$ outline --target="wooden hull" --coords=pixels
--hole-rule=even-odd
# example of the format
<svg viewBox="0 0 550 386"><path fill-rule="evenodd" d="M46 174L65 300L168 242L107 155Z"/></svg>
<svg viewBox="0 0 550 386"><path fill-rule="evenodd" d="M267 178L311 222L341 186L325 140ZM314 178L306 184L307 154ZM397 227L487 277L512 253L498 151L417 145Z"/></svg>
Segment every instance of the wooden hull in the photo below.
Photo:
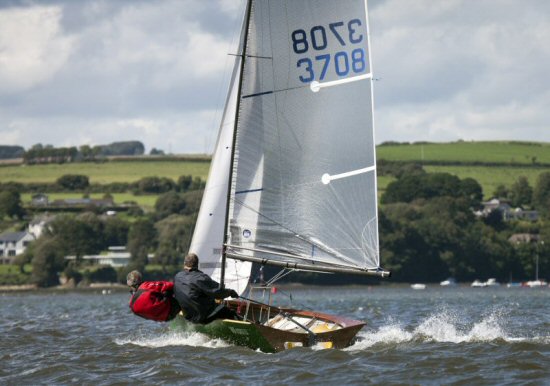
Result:
<svg viewBox="0 0 550 386"><path fill-rule="evenodd" d="M363 322L318 312L279 308L275 307L231 300L226 302L227 306L235 310L245 320L217 320L207 325L201 325L188 323L182 318L178 318L174 323L205 334L213 338L218 338L234 344L260 350L264 352L276 352L295 347L310 347L319 345L326 348L345 348L352 344L356 335L366 323Z"/></svg>

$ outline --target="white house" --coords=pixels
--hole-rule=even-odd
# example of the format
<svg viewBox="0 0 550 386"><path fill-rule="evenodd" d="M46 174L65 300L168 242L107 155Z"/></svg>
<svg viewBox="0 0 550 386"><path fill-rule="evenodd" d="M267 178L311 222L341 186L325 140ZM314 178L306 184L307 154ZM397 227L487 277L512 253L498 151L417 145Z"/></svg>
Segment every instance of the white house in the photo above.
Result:
<svg viewBox="0 0 550 386"><path fill-rule="evenodd" d="M35 237L30 233L25 231L23 232L14 232L4 233L0 235L0 263L5 264L12 263L14 257L23 253L30 242L35 240Z"/></svg>
<svg viewBox="0 0 550 386"><path fill-rule="evenodd" d="M496 210L500 211L502 215L502 219L506 221L513 220L525 220L535 222L538 220L538 212L535 210L524 210L521 208L512 208L508 202L505 200L494 198L486 202L482 202L483 210L475 212L476 215L482 217L486 217L492 212Z"/></svg>
<svg viewBox="0 0 550 386"><path fill-rule="evenodd" d="M33 220L29 223L28 228L28 232L34 235L34 236L37 240L42 234L47 225L55 218L55 216L46 214L46 215L37 216L33 218Z"/></svg>
<svg viewBox="0 0 550 386"><path fill-rule="evenodd" d="M107 265L116 268L122 267L128 265L130 262L131 256L130 252L127 252L125 246L110 246L107 254L91 255L86 255L82 256L82 260L91 263L89 264ZM66 256L65 259L68 260L74 260L77 258L74 256ZM152 254L148 254L148 259L151 259L155 256Z"/></svg>

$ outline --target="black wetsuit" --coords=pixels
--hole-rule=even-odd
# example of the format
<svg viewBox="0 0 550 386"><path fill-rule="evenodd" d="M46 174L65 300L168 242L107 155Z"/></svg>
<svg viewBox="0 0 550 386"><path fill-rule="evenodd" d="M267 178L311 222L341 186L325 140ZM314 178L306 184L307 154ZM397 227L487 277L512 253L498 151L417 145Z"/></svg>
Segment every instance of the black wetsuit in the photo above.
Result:
<svg viewBox="0 0 550 386"><path fill-rule="evenodd" d="M218 305L214 300L226 298L231 295L234 291L230 289L220 289L219 284L204 273L196 268L189 271L185 270L180 272L175 276L174 285L174 295L180 306L185 312L185 318L190 321L196 323L206 324L215 319L225 318L234 319L236 315L233 311L223 306Z"/></svg>

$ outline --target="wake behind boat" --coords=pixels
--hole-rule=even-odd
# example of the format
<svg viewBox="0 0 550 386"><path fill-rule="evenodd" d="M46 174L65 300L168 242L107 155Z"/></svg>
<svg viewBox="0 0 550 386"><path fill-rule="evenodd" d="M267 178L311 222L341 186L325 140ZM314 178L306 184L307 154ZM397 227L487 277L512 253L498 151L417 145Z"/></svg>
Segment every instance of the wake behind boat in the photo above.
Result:
<svg viewBox="0 0 550 386"><path fill-rule="evenodd" d="M346 347L365 323L322 313L279 308L253 300L249 281L253 263L280 267L281 271L269 284L293 271L301 270L319 272L362 274L386 277L390 274L380 267L377 214L376 164L373 120L372 75L367 9L365 0L284 0L278 1L250 0L247 6L226 104L211 167L190 249L200 257L200 269L221 284L247 296L247 300L226 302L242 316L243 321L217 321L197 329L212 335L262 350L275 351L297 345L310 346L319 342L335 347Z"/></svg>

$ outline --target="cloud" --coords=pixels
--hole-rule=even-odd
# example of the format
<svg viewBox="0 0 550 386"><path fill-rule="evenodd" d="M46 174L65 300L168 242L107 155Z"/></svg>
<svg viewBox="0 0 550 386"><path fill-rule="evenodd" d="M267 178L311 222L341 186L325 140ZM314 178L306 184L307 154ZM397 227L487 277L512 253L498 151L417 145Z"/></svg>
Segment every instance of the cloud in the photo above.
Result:
<svg viewBox="0 0 550 386"><path fill-rule="evenodd" d="M409 141L420 140L443 141L462 139L509 139L549 141L545 131L550 121L550 115L543 106L550 103L549 85L545 70L550 60L550 46L544 42L550 38L550 3L530 0L521 3L505 0L497 1L487 0L474 2L463 0L436 2L425 0L410 2L390 0L377 3L371 15L372 38L375 76L382 81L375 83L375 94L378 141L394 140Z"/></svg>
<svg viewBox="0 0 550 386"><path fill-rule="evenodd" d="M138 0L111 2L89 0L77 3L63 0L51 0L52 5L45 7L26 2L14 2L17 6L0 8L0 21L15 20L9 23L0 22L1 59L5 57L6 45L9 60L0 80L9 79L0 86L0 129L3 143L18 144L28 147L38 142L62 146L106 143L119 140L141 139L148 148L155 147L178 152L211 151L218 123L211 118L221 110L233 58L227 54L236 52L243 1L204 2L187 0L151 2ZM16 62L39 57L28 70ZM25 16L28 20L24 34L20 22ZM39 53L34 55L27 47Z"/></svg>
<svg viewBox="0 0 550 386"><path fill-rule="evenodd" d="M34 6L36 7L12 8L4 9L0 14L0 95L24 91L47 81L66 64L75 42L75 37L64 35L60 27L60 20L63 10L58 6Z"/></svg>
<svg viewBox="0 0 550 386"><path fill-rule="evenodd" d="M50 0L43 2L12 0L0 4L0 136L2 143L29 146L38 142L64 145L99 144L122 140L142 140L148 149L155 147L174 152L203 152L212 150L228 84L233 57L227 54L235 53L246 1L242 0L121 0L115 1L93 0ZM369 0L374 77L382 79L375 83L376 141L445 141L461 139L508 139L548 141L547 129L550 121L550 84L546 68L550 60L550 2L535 0L514 1L510 0L414 0Z"/></svg>

